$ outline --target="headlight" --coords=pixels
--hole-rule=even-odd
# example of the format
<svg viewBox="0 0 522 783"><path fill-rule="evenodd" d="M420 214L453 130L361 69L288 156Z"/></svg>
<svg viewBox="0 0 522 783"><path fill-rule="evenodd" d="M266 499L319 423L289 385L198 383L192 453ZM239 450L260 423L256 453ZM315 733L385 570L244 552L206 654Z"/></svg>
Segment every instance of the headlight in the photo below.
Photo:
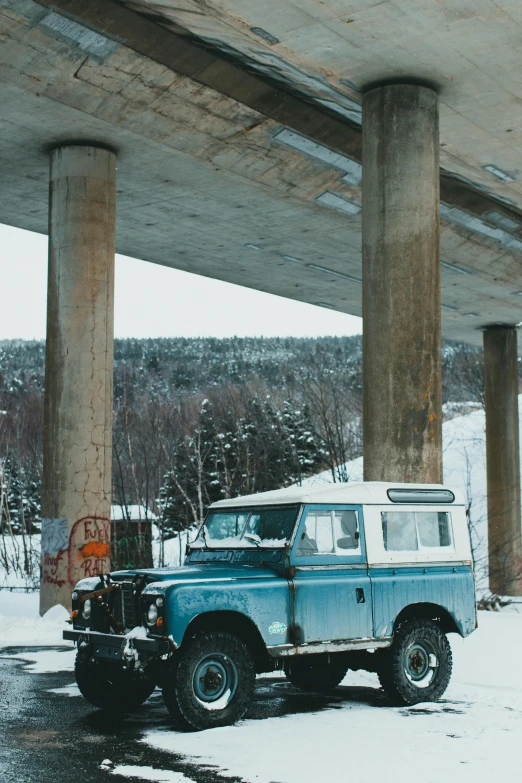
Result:
<svg viewBox="0 0 522 783"><path fill-rule="evenodd" d="M156 606L158 607L162 607L164 604L164 598L161 596L159 596L156 600Z"/></svg>
<svg viewBox="0 0 522 783"><path fill-rule="evenodd" d="M83 618L87 620L91 618L92 604L91 599L88 599L84 602L83 607L82 614Z"/></svg>
<svg viewBox="0 0 522 783"><path fill-rule="evenodd" d="M149 607L147 614L147 623L150 625L155 625L158 618L158 612L157 608L155 604L151 604Z"/></svg>
<svg viewBox="0 0 522 783"><path fill-rule="evenodd" d="M78 594L75 590L72 594L72 601L77 601L79 596L78 595Z"/></svg>

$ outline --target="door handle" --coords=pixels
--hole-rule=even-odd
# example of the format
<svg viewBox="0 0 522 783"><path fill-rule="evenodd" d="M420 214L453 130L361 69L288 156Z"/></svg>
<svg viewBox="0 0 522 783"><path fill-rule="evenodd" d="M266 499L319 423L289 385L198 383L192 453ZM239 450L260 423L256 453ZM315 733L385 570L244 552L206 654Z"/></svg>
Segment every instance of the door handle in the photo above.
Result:
<svg viewBox="0 0 522 783"><path fill-rule="evenodd" d="M357 603L362 604L360 603L365 603L365 599L364 590L363 588L356 588L356 597Z"/></svg>

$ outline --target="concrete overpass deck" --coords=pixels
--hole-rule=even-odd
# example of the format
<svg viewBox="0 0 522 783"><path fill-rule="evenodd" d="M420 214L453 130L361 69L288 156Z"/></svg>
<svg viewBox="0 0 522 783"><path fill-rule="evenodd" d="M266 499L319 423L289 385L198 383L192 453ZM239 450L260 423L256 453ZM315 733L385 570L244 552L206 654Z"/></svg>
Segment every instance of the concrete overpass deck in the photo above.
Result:
<svg viewBox="0 0 522 783"><path fill-rule="evenodd" d="M105 144L118 152L117 251L128 255L358 315L361 311L361 89L369 82L386 77L422 77L437 87L440 95L441 137L441 254L443 335L480 345L480 325L495 322L519 322L522 284L522 122L519 37L522 12L517 2L354 2L302 0L255 3L248 0L116 2L112 0L0 0L0 147L2 222L47 233L49 149L70 141Z"/></svg>

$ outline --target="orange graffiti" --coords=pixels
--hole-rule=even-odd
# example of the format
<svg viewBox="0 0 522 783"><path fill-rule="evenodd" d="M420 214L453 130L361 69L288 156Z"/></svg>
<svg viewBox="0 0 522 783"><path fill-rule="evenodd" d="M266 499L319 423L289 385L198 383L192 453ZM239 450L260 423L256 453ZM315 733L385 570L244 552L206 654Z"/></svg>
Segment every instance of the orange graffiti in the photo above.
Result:
<svg viewBox="0 0 522 783"><path fill-rule="evenodd" d="M101 573L107 573L110 569L110 522L109 518L93 515L78 520L72 528L69 539L68 562L68 576L70 584L74 585L80 578L96 576Z"/></svg>
<svg viewBox="0 0 522 783"><path fill-rule="evenodd" d="M110 553L110 544L102 542L91 541L83 546L80 551L81 555L85 558L91 557L100 558L108 557Z"/></svg>

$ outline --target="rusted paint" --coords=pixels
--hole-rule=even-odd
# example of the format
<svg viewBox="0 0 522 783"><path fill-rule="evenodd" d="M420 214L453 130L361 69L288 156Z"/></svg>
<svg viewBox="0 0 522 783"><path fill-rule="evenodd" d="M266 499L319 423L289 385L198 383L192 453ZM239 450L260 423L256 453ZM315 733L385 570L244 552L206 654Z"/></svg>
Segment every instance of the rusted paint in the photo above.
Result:
<svg viewBox="0 0 522 783"><path fill-rule="evenodd" d="M392 636L395 621L400 612L408 606L423 603L429 603L443 608L452 616L461 634L465 637L475 629L475 602L474 579L471 565L442 566L434 564L420 566L386 567L370 568L374 619L373 635L377 638Z"/></svg>

